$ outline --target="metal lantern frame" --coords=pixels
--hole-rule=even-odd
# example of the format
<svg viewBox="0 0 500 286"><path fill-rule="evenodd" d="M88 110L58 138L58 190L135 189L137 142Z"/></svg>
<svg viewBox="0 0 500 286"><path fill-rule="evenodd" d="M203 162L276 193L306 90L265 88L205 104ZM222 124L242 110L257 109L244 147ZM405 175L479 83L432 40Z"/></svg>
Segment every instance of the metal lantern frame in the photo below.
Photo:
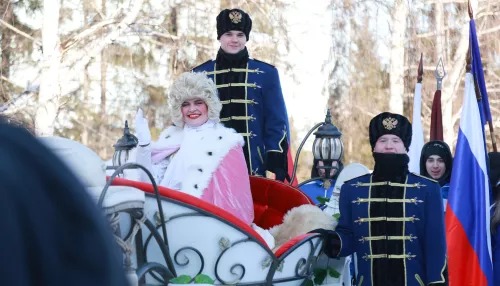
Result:
<svg viewBox="0 0 500 286"><path fill-rule="evenodd" d="M126 119L123 135L113 146L115 150L112 160L113 165L110 169L115 169L128 161L130 151L138 145L138 138L131 133L128 125L128 121ZM124 162L121 162L122 154L125 154Z"/></svg>
<svg viewBox="0 0 500 286"><path fill-rule="evenodd" d="M323 161L325 165L318 168L325 170L325 177L315 177L302 182L296 187L299 187L312 181L320 179L330 179L337 175L344 151L344 146L341 138L342 134L336 126L331 123L331 113L328 108L325 121L317 124L312 128L311 128L302 141L297 151L295 158L293 171L290 182L293 182L296 174L300 153L305 143L311 134L314 132L315 137L312 150L314 158L315 159ZM329 171L333 169L338 170L334 175L330 175ZM334 161L340 162L337 166L331 166Z"/></svg>

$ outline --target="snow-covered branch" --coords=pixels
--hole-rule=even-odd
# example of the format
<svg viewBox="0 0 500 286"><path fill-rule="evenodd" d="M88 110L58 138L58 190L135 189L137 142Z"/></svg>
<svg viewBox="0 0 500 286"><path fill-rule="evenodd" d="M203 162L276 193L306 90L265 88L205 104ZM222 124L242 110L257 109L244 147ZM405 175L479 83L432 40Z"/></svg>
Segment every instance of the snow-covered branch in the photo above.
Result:
<svg viewBox="0 0 500 286"><path fill-rule="evenodd" d="M64 67L71 68L72 71L76 72L80 72L85 65L87 65L90 60L95 57L108 45L115 41L127 30L130 25L132 25L138 16L144 2L144 0L135 0L130 2L132 6L129 7L121 21L114 19L106 20L104 26L99 26L99 30L105 26L111 31L103 36L105 37L97 37L84 46L79 49L66 49L64 54L62 63ZM82 35L83 32L78 35L85 37L95 33L98 29L94 30L91 26L91 31ZM114 22L118 24L112 24Z"/></svg>
<svg viewBox="0 0 500 286"><path fill-rule="evenodd" d="M28 34L20 30L6 22L1 19L0 20L0 24L4 26L18 34L32 41L39 46L40 46L43 44L39 41L41 40L36 39Z"/></svg>

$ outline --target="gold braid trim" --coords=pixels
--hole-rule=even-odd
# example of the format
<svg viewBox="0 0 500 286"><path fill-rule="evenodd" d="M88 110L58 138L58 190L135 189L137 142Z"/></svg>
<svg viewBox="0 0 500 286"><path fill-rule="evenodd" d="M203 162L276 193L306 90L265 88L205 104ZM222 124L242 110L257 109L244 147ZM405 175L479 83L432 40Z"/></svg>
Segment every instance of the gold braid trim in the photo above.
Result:
<svg viewBox="0 0 500 286"><path fill-rule="evenodd" d="M221 122L224 122L232 120L244 120L249 121L247 120L254 121L256 118L252 115L248 116L234 116L223 118L220 119Z"/></svg>
<svg viewBox="0 0 500 286"><path fill-rule="evenodd" d="M416 198L410 199L396 199L376 198L359 198L358 196L357 200L353 200L352 203L360 205L362 203L375 202L379 202L398 203L412 203L417 205L418 203L422 203L423 201Z"/></svg>
<svg viewBox="0 0 500 286"><path fill-rule="evenodd" d="M410 253L407 254L398 255L390 254L378 254L370 255L366 254L361 258L365 259L365 261L369 260L378 259L406 259L410 260L416 257L417 256Z"/></svg>
<svg viewBox="0 0 500 286"><path fill-rule="evenodd" d="M427 186L419 182L412 184L407 184L395 183L386 181L384 182L366 183L356 182L355 184L351 184L351 186L358 187L377 186L382 186L387 185L397 187L407 187L412 188L416 187L417 188L425 187Z"/></svg>
<svg viewBox="0 0 500 286"><path fill-rule="evenodd" d="M235 103L252 104L259 104L259 103L252 99L253 100L241 99L229 99L231 100L225 100L220 102L223 104Z"/></svg>
<svg viewBox="0 0 500 286"><path fill-rule="evenodd" d="M233 87L250 87L255 89L257 88L261 88L261 86L260 86L255 83L227 83L229 84L224 84L216 85L216 88L220 88Z"/></svg>
<svg viewBox="0 0 500 286"><path fill-rule="evenodd" d="M359 218L358 216L358 220L355 220L354 222L359 224L367 222L379 221L383 221L402 222L410 222L419 221L420 219L413 216L411 217L381 217Z"/></svg>
<svg viewBox="0 0 500 286"><path fill-rule="evenodd" d="M416 237L411 234L408 236L380 236L366 237L362 237L358 240L361 242L369 241L386 240L406 240L411 242L416 239L418 238Z"/></svg>
<svg viewBox="0 0 500 286"><path fill-rule="evenodd" d="M282 150L281 144L286 137L287 135L286 127L283 131L283 136L278 143L278 145L280 149L278 150L267 150L266 153L268 152L272 152L283 153L283 148Z"/></svg>
<svg viewBox="0 0 500 286"><path fill-rule="evenodd" d="M229 68L231 69L215 70L211 72L207 72L207 75L221 74L231 72L242 72L255 73L260 74L258 73L263 73L265 72L258 69L259 68L255 69L241 68Z"/></svg>

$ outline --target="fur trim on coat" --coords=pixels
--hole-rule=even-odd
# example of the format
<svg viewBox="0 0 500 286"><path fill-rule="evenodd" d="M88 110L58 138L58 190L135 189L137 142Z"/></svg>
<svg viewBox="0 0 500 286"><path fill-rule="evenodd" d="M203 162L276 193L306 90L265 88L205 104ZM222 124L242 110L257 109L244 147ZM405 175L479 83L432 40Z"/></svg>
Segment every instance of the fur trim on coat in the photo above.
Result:
<svg viewBox="0 0 500 286"><path fill-rule="evenodd" d="M192 150L194 158L195 157L200 159L196 162L192 163L188 168L185 181L183 181L181 191L201 198L203 192L208 185L214 173L221 162L231 149L236 147L237 145L242 146L244 145L243 137L233 129L227 128L221 124L217 124L215 128L208 132L206 137L203 138L198 147L194 150Z"/></svg>
<svg viewBox="0 0 500 286"><path fill-rule="evenodd" d="M329 230L334 230L337 224L336 219L322 211L320 208L314 205L301 205L290 210L285 214L282 224L272 227L269 231L275 239L276 247L272 250L276 250L286 242L295 237L309 232L315 229L321 228Z"/></svg>

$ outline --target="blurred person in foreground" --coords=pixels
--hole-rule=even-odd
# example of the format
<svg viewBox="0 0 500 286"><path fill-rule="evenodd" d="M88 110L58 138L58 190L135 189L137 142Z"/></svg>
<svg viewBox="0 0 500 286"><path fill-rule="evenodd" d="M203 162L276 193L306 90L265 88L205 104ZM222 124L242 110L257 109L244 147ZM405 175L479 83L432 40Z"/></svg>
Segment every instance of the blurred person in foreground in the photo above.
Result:
<svg viewBox="0 0 500 286"><path fill-rule="evenodd" d="M0 117L0 181L2 181L0 207L0 226L2 234L0 238L0 285L89 285L118 286L128 285L122 268L121 255L106 224L105 219L76 177L61 160L27 131L22 128L9 125L4 118Z"/></svg>

